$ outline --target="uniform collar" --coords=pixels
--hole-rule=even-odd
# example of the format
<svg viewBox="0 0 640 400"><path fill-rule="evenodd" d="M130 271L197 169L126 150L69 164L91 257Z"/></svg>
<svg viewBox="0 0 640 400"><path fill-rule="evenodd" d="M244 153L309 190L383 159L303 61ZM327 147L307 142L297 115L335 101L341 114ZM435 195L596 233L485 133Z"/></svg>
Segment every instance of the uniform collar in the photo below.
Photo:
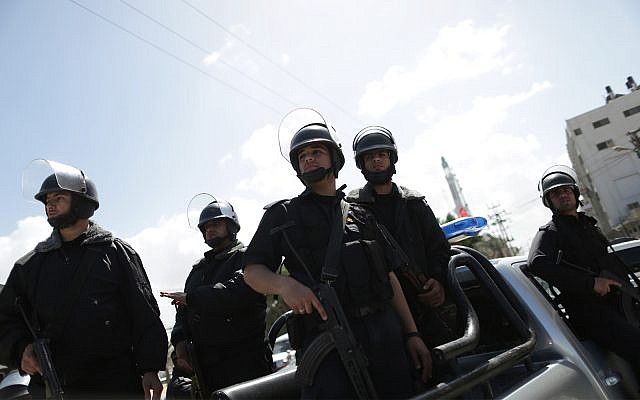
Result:
<svg viewBox="0 0 640 400"><path fill-rule="evenodd" d="M572 224L576 224L580 222L585 222L590 224L594 226L597 224L597 220L594 218L585 214L584 212L578 212L578 216L577 218L572 215L568 215L554 214L552 218L554 221L559 222Z"/></svg>
<svg viewBox="0 0 640 400"><path fill-rule="evenodd" d="M371 183L367 182L362 188L354 190L349 193L348 199L360 203L375 203L375 189ZM391 194L400 198L411 199L424 199L424 196L418 192L396 184L397 183L392 182L392 189Z"/></svg>
<svg viewBox="0 0 640 400"><path fill-rule="evenodd" d="M324 198L330 197L334 197L335 196L330 196L320 195L312 191L310 188L306 187L304 191L298 195L298 197L303 198L311 198L312 196L316 196ZM343 190L347 187L344 184L343 185L336 189L336 192L335 197L340 197L338 198L342 199L346 196Z"/></svg>
<svg viewBox="0 0 640 400"><path fill-rule="evenodd" d="M236 239L237 240L231 241L229 245L222 249L218 250L212 249L204 253L204 258L207 260L218 260L225 259L244 247L243 243Z"/></svg>
<svg viewBox="0 0 640 400"><path fill-rule="evenodd" d="M98 244L105 243L111 243L114 239L113 235L108 231L102 228L93 221L89 221L89 226L87 230L83 235L86 235L80 245ZM53 230L49 238L39 243L35 248L35 252L48 252L60 248L62 245L62 239L58 229L53 229Z"/></svg>

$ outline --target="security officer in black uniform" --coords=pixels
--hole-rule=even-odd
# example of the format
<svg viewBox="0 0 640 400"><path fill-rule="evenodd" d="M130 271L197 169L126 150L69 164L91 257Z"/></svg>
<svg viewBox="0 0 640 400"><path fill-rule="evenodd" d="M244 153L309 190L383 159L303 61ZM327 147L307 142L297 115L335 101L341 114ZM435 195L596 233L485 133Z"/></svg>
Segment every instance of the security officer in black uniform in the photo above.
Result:
<svg viewBox="0 0 640 400"><path fill-rule="evenodd" d="M597 221L593 218L577 211L580 193L577 184L575 172L568 167L559 165L549 168L543 175L539 184L539 189L544 205L553 211L552 221L540 228L533 240L528 259L531 271L559 289L561 293L559 300L569 315L571 324L577 334L594 341L603 347L617 354L632 364L637 376L640 371L640 329L631 325L625 317L620 307L621 294L617 289L628 277L622 274L615 278L603 277L604 271L620 271L624 269L617 257L607 252L608 242L596 225Z"/></svg>
<svg viewBox="0 0 640 400"><path fill-rule="evenodd" d="M355 338L368 358L368 369L379 398L403 398L413 394L412 368L422 368L422 377L425 382L431 374L431 359L428 350L419 336L397 279L382 252L380 237L373 215L361 207L352 204L343 220L344 193L336 189L336 179L345 160L340 145L324 123L312 123L297 130L291 141L289 159L299 178L306 186L305 192L290 200L280 201L268 206L245 256L245 280L251 287L262 293L279 295L295 314L294 324L298 329L289 333L297 344L296 359L300 362L313 339L322 332L322 321L327 319L327 313L312 289L321 279L332 229L338 221L344 223L337 280L333 283ZM352 398L356 396L348 375L337 353L334 349L321 363L311 385L302 387L302 398ZM279 275L275 273L283 258L290 276ZM411 358L406 358L407 349Z"/></svg>
<svg viewBox="0 0 640 400"><path fill-rule="evenodd" d="M206 382L199 382L205 399L216 390L241 382L272 373L271 352L264 339L266 307L266 298L245 284L242 269L245 246L235 237L240 228L238 217L231 204L223 200L214 200L201 210L198 226L207 245L212 248L192 268L185 284L184 292L161 292L161 296L170 297L177 306L176 321L170 338L176 350L177 364L187 369L200 368L195 373L200 375ZM187 340L192 342L194 351L187 355ZM189 356L196 357L195 363L190 361Z"/></svg>
<svg viewBox="0 0 640 400"><path fill-rule="evenodd" d="M45 179L35 197L44 204L49 223L53 228L52 235L16 262L0 295L0 362L32 375L29 390L34 398L45 398L44 382L40 375L43 370L34 352L33 338L15 302L20 302L28 319L40 338L49 338L53 362L66 398L143 398L159 398L163 388L156 373L166 368L167 338L148 279L138 254L127 244L89 219L99 205L95 184L79 169L39 159L51 169L52 174Z"/></svg>
<svg viewBox="0 0 640 400"><path fill-rule="evenodd" d="M353 148L356 165L360 170L367 182L364 187L351 191L347 197L348 201L364 205L372 209L376 217L386 228L397 241L405 256L402 268L396 272L413 316L425 342L431 348L453 339L456 320L454 304L450 302L444 307L446 293L443 284L450 255L450 246L431 209L423 195L393 182L392 178L396 171L395 166L398 160L397 146L392 133L386 128L379 126L368 126L360 131L353 140Z"/></svg>

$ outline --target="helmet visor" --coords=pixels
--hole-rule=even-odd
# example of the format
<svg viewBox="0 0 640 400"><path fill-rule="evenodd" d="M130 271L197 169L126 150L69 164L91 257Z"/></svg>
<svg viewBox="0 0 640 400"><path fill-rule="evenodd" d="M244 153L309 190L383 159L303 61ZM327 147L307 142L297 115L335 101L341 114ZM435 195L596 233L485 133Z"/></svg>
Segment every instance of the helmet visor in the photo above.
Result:
<svg viewBox="0 0 640 400"><path fill-rule="evenodd" d="M87 193L86 181L84 173L78 168L54 161L42 159L35 159L26 166L23 171L21 183L23 197L29 201L38 202L35 198L41 191L50 192L61 190L66 190L78 193ZM43 187L43 184L48 178L47 187Z"/></svg>
<svg viewBox="0 0 640 400"><path fill-rule="evenodd" d="M577 183L578 181L577 175L575 171L571 168L567 166L563 165L554 165L549 168L543 173L541 181L543 179L550 174L555 173L562 173L568 175Z"/></svg>
<svg viewBox="0 0 640 400"><path fill-rule="evenodd" d="M540 196L543 197L545 192L551 189L551 187L545 187L545 179L550 175L558 173L565 175L573 179L575 185L579 184L576 172L571 168L567 166L563 165L555 165L550 167L544 171L538 184L538 188Z"/></svg>
<svg viewBox="0 0 640 400"><path fill-rule="evenodd" d="M196 195L189 201L187 209L187 215L189 227L199 231L199 219L201 213L207 205L213 202L216 202L217 200L213 195L206 193L200 193Z"/></svg>
<svg viewBox="0 0 640 400"><path fill-rule="evenodd" d="M290 158L291 142L295 134L303 127L313 124L321 124L327 127L332 137L336 144L340 144L335 130L319 112L310 108L297 108L285 115L281 121L278 130L278 139L281 155L289 164Z"/></svg>

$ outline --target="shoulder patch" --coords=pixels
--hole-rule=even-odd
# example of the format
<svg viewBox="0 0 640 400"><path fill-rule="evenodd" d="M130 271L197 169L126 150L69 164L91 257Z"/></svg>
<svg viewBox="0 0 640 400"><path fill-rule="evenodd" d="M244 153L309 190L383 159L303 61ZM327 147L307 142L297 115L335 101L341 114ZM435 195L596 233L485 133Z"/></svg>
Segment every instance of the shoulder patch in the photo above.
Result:
<svg viewBox="0 0 640 400"><path fill-rule="evenodd" d="M204 257L200 259L199 259L196 263L192 265L192 269L199 269L206 260Z"/></svg>
<svg viewBox="0 0 640 400"><path fill-rule="evenodd" d="M269 204L263 207L264 210L267 210L273 207L274 206L290 201L290 199L283 199L276 201Z"/></svg>
<svg viewBox="0 0 640 400"><path fill-rule="evenodd" d="M349 191L349 192L345 197L345 201L350 202L358 202L360 199L360 189L356 189Z"/></svg>
<svg viewBox="0 0 640 400"><path fill-rule="evenodd" d="M358 203L351 203L349 209L349 214L354 218L361 221L375 221L375 216L373 212L366 204Z"/></svg>
<svg viewBox="0 0 640 400"><path fill-rule="evenodd" d="M546 224L540 227L539 226L539 231L557 231L557 229L553 221L551 221Z"/></svg>
<svg viewBox="0 0 640 400"><path fill-rule="evenodd" d="M415 190L409 189L403 186L398 186L398 188L401 192L402 196L408 199L409 200L421 200L425 198L426 197L419 192Z"/></svg>
<svg viewBox="0 0 640 400"><path fill-rule="evenodd" d="M26 264L33 256L36 252L35 250L32 250L26 254L19 259L15 262L16 265L20 265L22 266Z"/></svg>
<svg viewBox="0 0 640 400"><path fill-rule="evenodd" d="M113 242L117 242L119 244L128 252L132 254L137 254L137 253L133 247L129 244L123 240L119 238L114 238Z"/></svg>

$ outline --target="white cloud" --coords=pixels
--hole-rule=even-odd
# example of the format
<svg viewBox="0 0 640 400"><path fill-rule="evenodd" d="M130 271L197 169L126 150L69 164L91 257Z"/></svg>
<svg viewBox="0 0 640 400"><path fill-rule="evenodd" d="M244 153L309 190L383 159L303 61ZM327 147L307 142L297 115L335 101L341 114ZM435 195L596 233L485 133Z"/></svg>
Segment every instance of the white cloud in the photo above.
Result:
<svg viewBox="0 0 640 400"><path fill-rule="evenodd" d="M16 229L6 236L0 236L0 282L5 282L9 275L11 269L16 261L21 257L34 248L37 243L47 238L51 232L51 228L43 216L38 216L34 217L28 217L18 221Z"/></svg>
<svg viewBox="0 0 640 400"><path fill-rule="evenodd" d="M422 123L425 124L429 124L435 122L438 117L440 113L436 108L432 106L428 106L425 110L417 115L417 120Z"/></svg>
<svg viewBox="0 0 640 400"><path fill-rule="evenodd" d="M159 291L182 291L187 277L193 264L199 259L208 248L204 243L201 233L196 229L189 228L185 212L167 217L162 217L155 226L144 229L132 237L124 238L140 255L152 286L153 292L160 307L162 320L166 326L173 326L175 310L168 299L159 297Z"/></svg>
<svg viewBox="0 0 640 400"><path fill-rule="evenodd" d="M222 167L228 164L233 158L232 154L228 153L227 153L218 160L218 166Z"/></svg>
<svg viewBox="0 0 640 400"><path fill-rule="evenodd" d="M533 83L529 90L516 94L474 98L469 110L457 113L445 113L428 109L424 114L431 116L427 129L415 137L414 143L401 144L397 181L425 193L437 216L443 217L454 206L441 165L441 156L444 156L455 173L464 190L464 195L472 211L477 215L487 215L489 206L500 204L502 208L509 209L537 197L537 174L561 154L540 154L541 146L535 133L524 127L516 132L502 131L502 125L508 117L511 108L552 87L550 82ZM528 247L528 243L524 244L535 229L544 222L545 211L535 203L526 208L513 209L511 233L518 239L517 245Z"/></svg>
<svg viewBox="0 0 640 400"><path fill-rule="evenodd" d="M203 63L207 65L215 64L220 58L221 56L221 52L219 51L214 51L208 55L203 59Z"/></svg>
<svg viewBox="0 0 640 400"><path fill-rule="evenodd" d="M270 124L254 131L251 135L241 146L241 158L250 162L256 168L254 175L239 182L237 188L245 192L251 192L265 199L274 199L289 196L293 196L302 191L301 183L296 178L291 166L277 150L279 147L276 127Z"/></svg>
<svg viewBox="0 0 640 400"><path fill-rule="evenodd" d="M359 100L359 114L379 118L399 104L407 103L423 92L451 81L469 79L494 70L502 70L506 68L510 58L505 52L506 45L505 38L510 26L483 28L476 28L471 20L459 22L455 27L446 26L440 30L435 40L412 70L398 65L391 66L384 74L383 79L367 83L364 95Z"/></svg>
<svg viewBox="0 0 640 400"><path fill-rule="evenodd" d="M288 54L284 53L282 53L280 59L281 57L281 63L283 66L287 66L290 62L290 57Z"/></svg>
<svg viewBox="0 0 640 400"><path fill-rule="evenodd" d="M251 35L250 30L245 26L241 24L231 26L230 31L234 35L226 34L224 42L220 48L212 52L202 59L202 63L208 66L215 64L221 63L244 72L250 71L254 74L259 71L259 67L257 63L253 61L252 57L248 56L247 52L243 50L243 45L238 46L238 39L232 35L240 37L246 37Z"/></svg>
<svg viewBox="0 0 640 400"><path fill-rule="evenodd" d="M124 239L133 246L140 255L142 259L150 279L157 286L156 290L170 290L181 289L191 266L206 249L201 233L197 230L189 227L185 212L168 217L161 218L155 226L144 229L133 236ZM176 277L183 277L177 281Z"/></svg>

